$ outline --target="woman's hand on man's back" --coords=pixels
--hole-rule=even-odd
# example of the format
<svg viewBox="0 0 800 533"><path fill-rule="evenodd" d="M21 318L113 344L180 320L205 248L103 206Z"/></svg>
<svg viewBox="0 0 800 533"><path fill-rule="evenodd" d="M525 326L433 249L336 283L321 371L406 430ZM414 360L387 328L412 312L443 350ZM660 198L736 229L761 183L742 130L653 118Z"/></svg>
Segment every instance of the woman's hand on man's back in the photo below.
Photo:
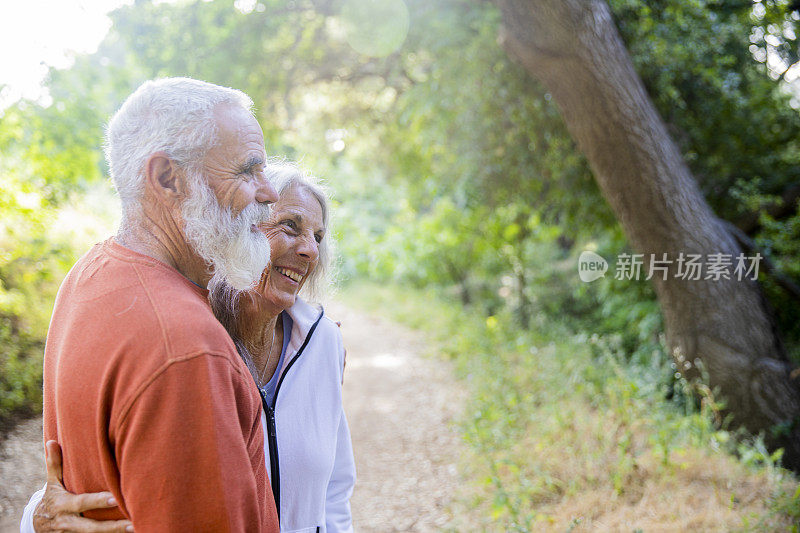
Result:
<svg viewBox="0 0 800 533"><path fill-rule="evenodd" d="M126 533L134 531L131 522L127 520L109 521L98 521L80 516L84 511L113 507L118 504L110 492L75 494L68 492L63 485L61 448L57 442L51 440L45 444L47 474L47 484L43 498L36 508L33 517L34 528L37 533L58 532L93 533Z"/></svg>

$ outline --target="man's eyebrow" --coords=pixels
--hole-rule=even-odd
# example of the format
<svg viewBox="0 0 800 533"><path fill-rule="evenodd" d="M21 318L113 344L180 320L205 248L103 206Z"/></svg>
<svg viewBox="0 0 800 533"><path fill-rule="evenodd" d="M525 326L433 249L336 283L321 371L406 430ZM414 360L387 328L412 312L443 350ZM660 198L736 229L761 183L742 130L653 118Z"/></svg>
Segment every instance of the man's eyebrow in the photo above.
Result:
<svg viewBox="0 0 800 533"><path fill-rule="evenodd" d="M255 167L262 166L265 162L263 158L255 155L251 155L240 167L240 173L246 173L250 171Z"/></svg>

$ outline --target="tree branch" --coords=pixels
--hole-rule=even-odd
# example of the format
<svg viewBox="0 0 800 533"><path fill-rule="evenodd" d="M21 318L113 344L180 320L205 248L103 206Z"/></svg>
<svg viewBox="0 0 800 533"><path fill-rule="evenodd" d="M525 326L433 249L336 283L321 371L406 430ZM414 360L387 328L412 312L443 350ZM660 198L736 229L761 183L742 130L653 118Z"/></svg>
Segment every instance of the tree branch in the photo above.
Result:
<svg viewBox="0 0 800 533"><path fill-rule="evenodd" d="M798 200L800 200L800 184L796 184L791 186L782 193L780 201L770 204L764 209L768 215L776 219L781 219L790 216L795 212ZM746 234L751 234L762 226L759 217L760 212L756 211L747 214L741 217L735 222L735 226Z"/></svg>
<svg viewBox="0 0 800 533"><path fill-rule="evenodd" d="M761 255L764 272L770 275L780 287L796 300L800 302L800 287L792 280L787 276L781 272L779 268L771 261L766 252L759 247L747 234L738 227L728 221L720 220L731 233L745 252L750 253L757 252Z"/></svg>

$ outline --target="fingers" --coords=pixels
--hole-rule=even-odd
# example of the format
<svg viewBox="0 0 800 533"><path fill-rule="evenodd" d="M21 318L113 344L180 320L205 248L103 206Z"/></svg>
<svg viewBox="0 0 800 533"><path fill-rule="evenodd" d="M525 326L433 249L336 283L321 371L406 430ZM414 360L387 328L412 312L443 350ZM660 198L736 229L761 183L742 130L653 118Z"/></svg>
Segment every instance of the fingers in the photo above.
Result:
<svg viewBox="0 0 800 533"><path fill-rule="evenodd" d="M76 514L95 509L100 509L117 506L117 503L110 492L101 492L97 493L74 494L66 493L60 496L58 502L58 511L66 513L75 513Z"/></svg>
<svg viewBox="0 0 800 533"><path fill-rule="evenodd" d="M341 327L341 321L335 321L335 323L340 329Z"/></svg>
<svg viewBox="0 0 800 533"><path fill-rule="evenodd" d="M60 445L54 440L46 441L45 448L46 457L47 479L47 483L55 483L62 484L62 455Z"/></svg>
<svg viewBox="0 0 800 533"><path fill-rule="evenodd" d="M63 515L56 518L53 523L54 529L61 531L83 533L127 533L134 531L131 521L126 520L112 521L98 521L74 515Z"/></svg>
<svg viewBox="0 0 800 533"><path fill-rule="evenodd" d="M71 531L85 533L125 533L134 531L131 522L126 520L116 521L96 521L78 515L83 512L95 509L102 509L116 506L117 502L109 491L74 495L65 490L62 483L63 475L62 467L63 463L62 450L56 441L52 440L45 443L47 475L47 486L44 497L37 507L34 517L34 524L37 531Z"/></svg>

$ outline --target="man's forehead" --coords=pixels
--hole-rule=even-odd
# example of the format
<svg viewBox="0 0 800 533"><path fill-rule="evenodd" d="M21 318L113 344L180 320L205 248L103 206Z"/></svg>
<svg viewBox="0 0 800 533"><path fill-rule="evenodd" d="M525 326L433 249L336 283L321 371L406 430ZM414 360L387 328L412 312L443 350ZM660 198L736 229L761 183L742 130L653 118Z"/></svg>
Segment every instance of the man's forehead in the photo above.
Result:
<svg viewBox="0 0 800 533"><path fill-rule="evenodd" d="M241 107L225 104L215 107L215 115L217 131L216 140L207 153L207 157L216 160L223 159L229 164L235 166L242 172L265 165L266 155L261 127L249 111Z"/></svg>
<svg viewBox="0 0 800 533"><path fill-rule="evenodd" d="M214 112L215 124L221 137L230 136L245 136L256 135L262 140L261 144L263 145L263 132L258 122L251 112L244 108L229 104L222 104L215 107Z"/></svg>

